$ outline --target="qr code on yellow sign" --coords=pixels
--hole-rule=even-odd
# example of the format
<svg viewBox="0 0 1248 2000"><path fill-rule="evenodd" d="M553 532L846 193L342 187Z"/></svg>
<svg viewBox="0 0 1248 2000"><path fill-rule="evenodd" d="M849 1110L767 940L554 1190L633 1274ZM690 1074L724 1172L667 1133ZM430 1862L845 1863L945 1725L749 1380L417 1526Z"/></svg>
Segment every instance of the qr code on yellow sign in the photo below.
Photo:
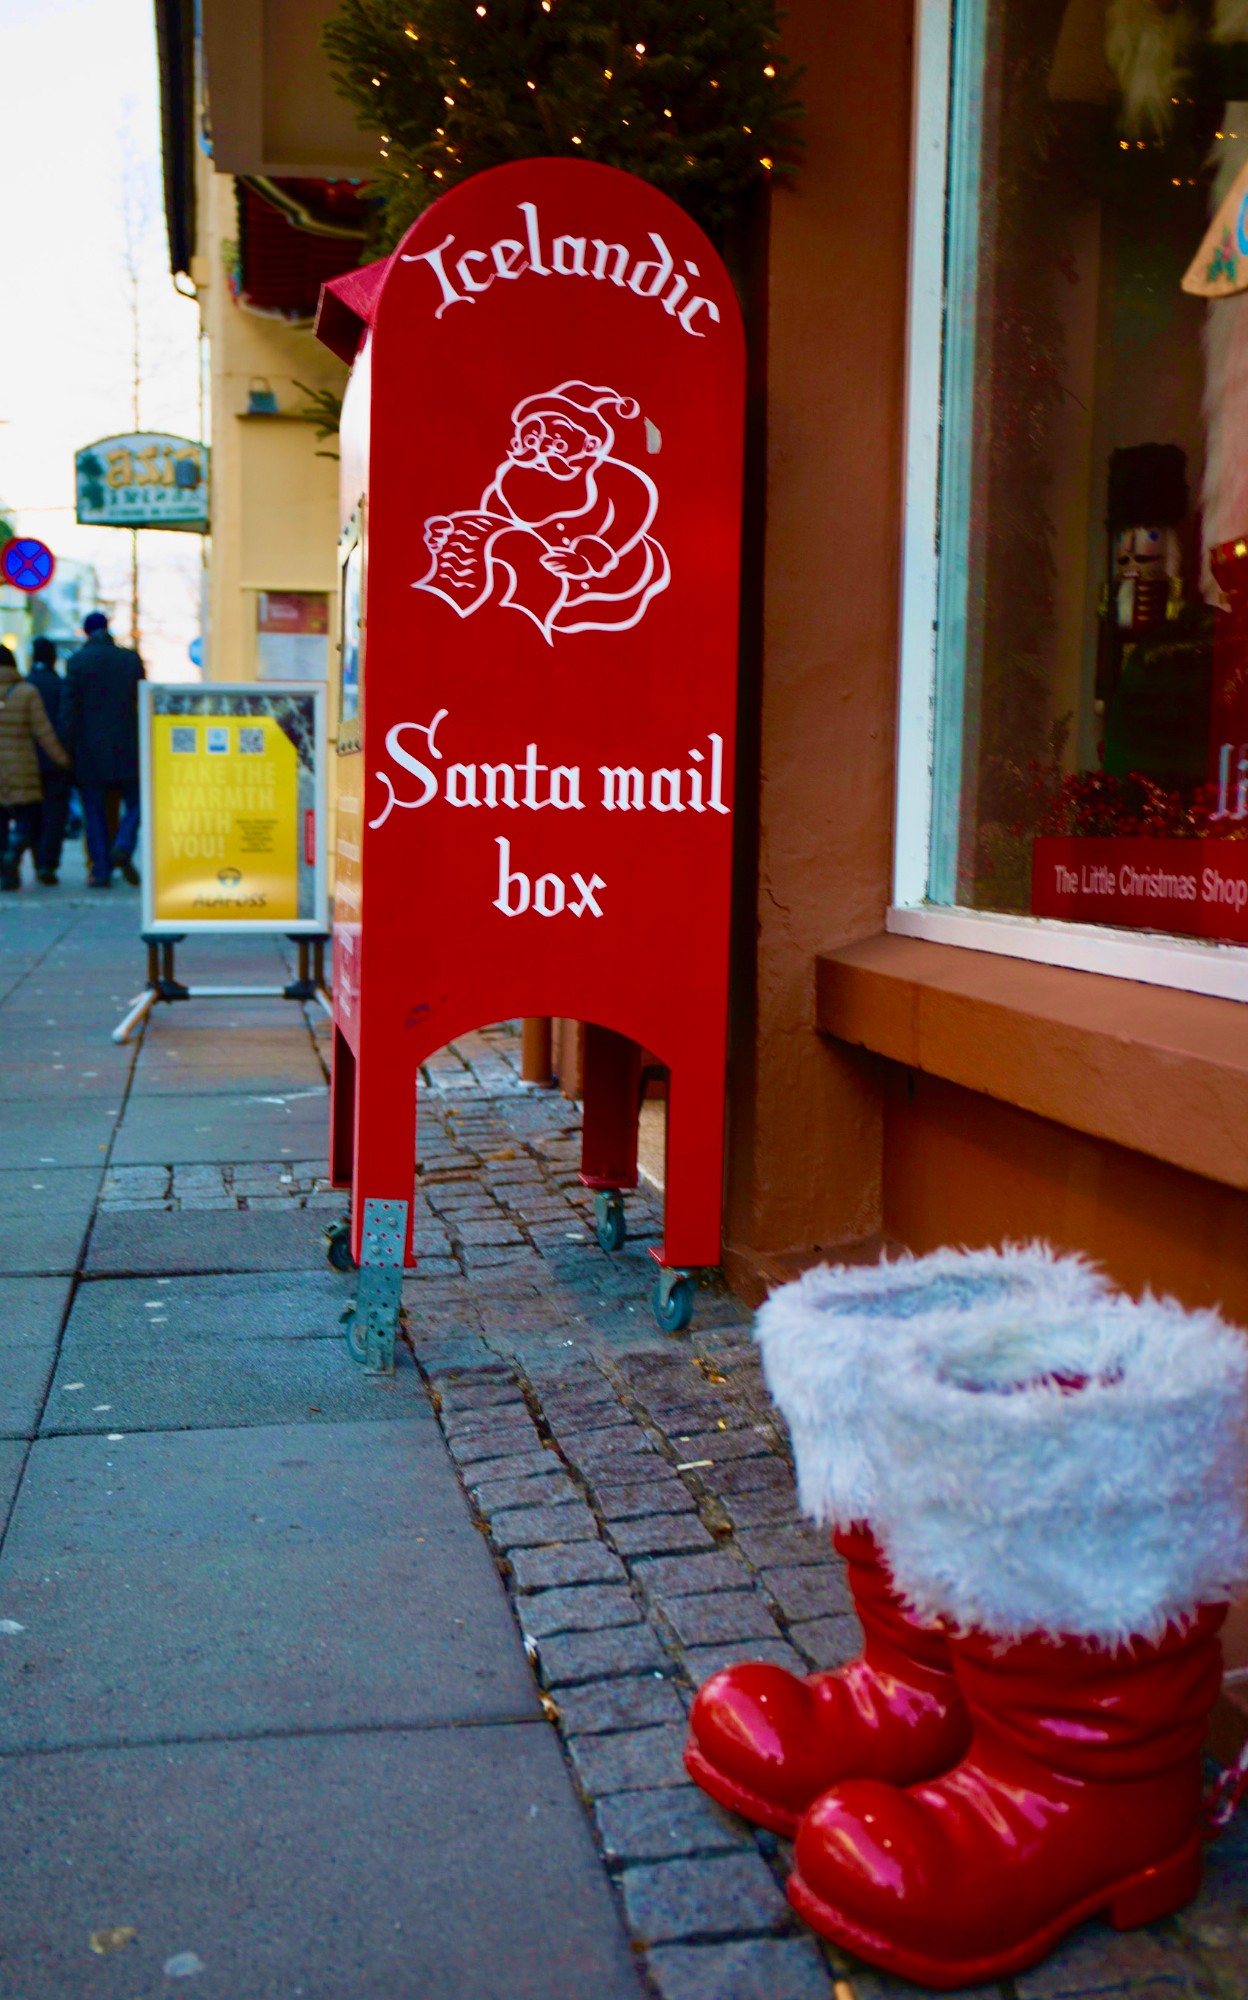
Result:
<svg viewBox="0 0 1248 2000"><path fill-rule="evenodd" d="M238 750L241 755L263 755L265 751L265 730L261 727L248 727L240 726L237 733Z"/></svg>

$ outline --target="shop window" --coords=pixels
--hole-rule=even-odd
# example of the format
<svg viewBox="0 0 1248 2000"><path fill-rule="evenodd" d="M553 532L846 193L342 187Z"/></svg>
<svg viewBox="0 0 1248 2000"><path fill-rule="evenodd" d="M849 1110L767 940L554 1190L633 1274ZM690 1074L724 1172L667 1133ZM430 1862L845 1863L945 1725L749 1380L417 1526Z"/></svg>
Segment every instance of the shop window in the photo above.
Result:
<svg viewBox="0 0 1248 2000"><path fill-rule="evenodd" d="M953 9L919 6L928 49L919 118L947 117L943 268L925 306L916 218L915 337L921 354L911 362L913 503L924 416L915 401L926 340L941 423L932 426L930 521L938 553L929 605L908 605L910 690L924 645L931 693L921 754L906 753L903 688L903 826L906 754L931 792L925 880L900 901L1027 922L1039 918L1188 941L1248 946L1248 7L1243 0L954 0ZM920 173L915 200L937 215Z"/></svg>

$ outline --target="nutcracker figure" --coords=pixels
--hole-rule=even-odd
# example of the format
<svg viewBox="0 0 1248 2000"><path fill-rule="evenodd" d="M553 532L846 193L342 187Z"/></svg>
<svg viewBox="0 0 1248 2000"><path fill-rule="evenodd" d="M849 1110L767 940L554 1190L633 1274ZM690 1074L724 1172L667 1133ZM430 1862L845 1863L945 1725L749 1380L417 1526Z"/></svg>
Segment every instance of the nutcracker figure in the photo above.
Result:
<svg viewBox="0 0 1248 2000"><path fill-rule="evenodd" d="M1182 547L1179 530L1189 509L1185 454L1178 446L1149 443L1113 451L1109 463L1107 527L1109 543L1109 579L1102 598L1102 618L1096 687L1097 713L1102 713L1116 691L1132 646L1181 613L1184 602Z"/></svg>

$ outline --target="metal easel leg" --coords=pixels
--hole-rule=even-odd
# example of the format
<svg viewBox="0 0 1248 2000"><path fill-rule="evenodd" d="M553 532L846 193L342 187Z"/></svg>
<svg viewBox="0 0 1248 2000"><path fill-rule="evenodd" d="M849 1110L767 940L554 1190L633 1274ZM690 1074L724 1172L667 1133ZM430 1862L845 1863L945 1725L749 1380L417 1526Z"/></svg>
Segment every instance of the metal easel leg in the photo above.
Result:
<svg viewBox="0 0 1248 2000"><path fill-rule="evenodd" d="M111 1039L116 1043L125 1043L137 1027L147 1018L158 998L156 990L152 987L148 987L134 1000L129 1010L112 1033Z"/></svg>
<svg viewBox="0 0 1248 2000"><path fill-rule="evenodd" d="M142 940L146 947L147 961L147 982L144 990L135 998L123 1019L113 1031L111 1039L116 1043L124 1043L139 1024L145 1020L158 1000L166 996L162 993L161 940L150 934L142 934Z"/></svg>
<svg viewBox="0 0 1248 2000"><path fill-rule="evenodd" d="M282 989L285 999L304 1002L321 999L324 993L324 948L327 941L325 934L288 934L289 940L297 946L297 977ZM313 957L309 965L309 947Z"/></svg>

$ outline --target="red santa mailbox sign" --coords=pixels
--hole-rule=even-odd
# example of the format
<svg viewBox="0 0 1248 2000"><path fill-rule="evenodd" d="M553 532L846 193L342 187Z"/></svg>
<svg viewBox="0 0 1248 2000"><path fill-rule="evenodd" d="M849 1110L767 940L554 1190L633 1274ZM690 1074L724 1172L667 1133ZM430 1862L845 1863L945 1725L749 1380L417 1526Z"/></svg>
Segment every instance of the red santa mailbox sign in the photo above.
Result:
<svg viewBox="0 0 1248 2000"><path fill-rule="evenodd" d="M354 1187L352 1250L363 1272L353 1345L372 1365L385 1364L384 1316L410 1243L417 1065L458 1033L500 1017L562 1015L587 1022L583 1179L606 1194L635 1182L638 1048L650 1049L670 1068L665 1229L657 1310L667 1324L685 1323L693 1291L686 1272L719 1262L744 390L743 334L733 285L708 239L669 199L626 174L590 163L535 159L477 175L427 210L388 260L327 287L317 330L354 364L343 415L344 605L359 605L359 630L345 633L335 922L336 1024L331 1138L335 1179Z"/></svg>

